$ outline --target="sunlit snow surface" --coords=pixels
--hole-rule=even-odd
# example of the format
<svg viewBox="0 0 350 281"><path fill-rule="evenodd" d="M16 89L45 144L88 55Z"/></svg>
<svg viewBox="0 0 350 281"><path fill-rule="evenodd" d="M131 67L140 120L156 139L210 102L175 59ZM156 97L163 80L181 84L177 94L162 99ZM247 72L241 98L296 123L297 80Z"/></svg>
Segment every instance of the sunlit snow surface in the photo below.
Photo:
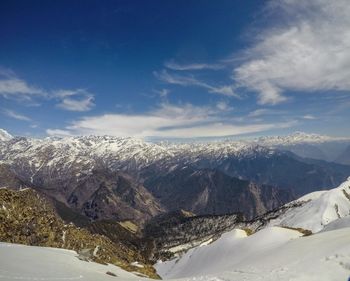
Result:
<svg viewBox="0 0 350 281"><path fill-rule="evenodd" d="M116 277L105 274L109 271L117 275L120 280L129 280L129 278L136 280L141 279L136 276L117 267L112 265L103 265L91 262L82 261L77 258L77 253L73 251L53 248L37 247L20 245L16 244L0 243L0 280L12 281L17 280L85 280L89 281L112 280L116 280Z"/></svg>
<svg viewBox="0 0 350 281"><path fill-rule="evenodd" d="M237 229L227 233L210 245L193 249L189 251L178 260L169 261L157 264L157 270L164 279L185 277L185 280L226 280L249 281L258 280L281 281L293 280L306 281L331 281L342 280L347 281L350 276L350 227L316 234L306 237L299 237L300 233L294 230L273 227L265 229L247 237L237 236Z"/></svg>
<svg viewBox="0 0 350 281"><path fill-rule="evenodd" d="M157 265L158 272L162 275L164 279L177 278L176 280L191 281L201 280L206 281L251 281L256 280L283 281L296 280L303 281L342 280L347 281L350 276L350 228L343 225L344 228L322 232L308 237L301 237L297 231L276 227L267 228L257 233L247 237L242 230L234 230L225 234L219 239L211 244L193 249L186 253L180 260L161 263ZM85 280L89 281L112 280L147 280L111 265L102 265L90 262L81 261L76 258L77 254L73 251L51 248L46 248L0 243L0 280ZM107 270L113 273L118 277L107 275Z"/></svg>
<svg viewBox="0 0 350 281"><path fill-rule="evenodd" d="M179 258L164 262L159 262L156 266L158 273L164 278L184 278L195 277L187 280L244 280L248 281L259 280L275 281L280 280L298 280L302 281L317 280L342 280L347 281L350 277L350 178L337 188L327 191L321 191L308 194L293 202L286 204L289 208L275 219L270 221L267 227L248 237L243 230L233 230L224 234L217 240L206 246L193 248ZM297 230L284 227L302 228L313 231L313 235L305 237Z"/></svg>
<svg viewBox="0 0 350 281"><path fill-rule="evenodd" d="M349 179L336 188L326 191L319 191L308 194L290 203L285 206L292 205L297 202L306 202L298 207L291 208L285 213L270 222L270 226L275 225L279 225L293 227L297 228L297 227L310 230L314 233L321 230L330 223L340 218L346 217L350 215L350 177Z"/></svg>
<svg viewBox="0 0 350 281"><path fill-rule="evenodd" d="M225 234L221 238L209 245L203 246L190 250L177 262L171 261L158 264L157 269L164 279L177 278L188 281L192 280L215 281L236 281L268 280L273 281L282 280L298 280L302 281L317 280L343 280L347 281L350 276L350 228L342 224L344 228L322 232L308 237L301 237L297 231L276 227L268 228L248 237L240 230L234 230ZM3 243L0 243L0 280L86 280L90 281L109 280L146 280L112 265L107 266L89 262L81 261L76 258L77 254L73 251L51 248L34 247ZM113 272L117 277L106 275L107 271Z"/></svg>

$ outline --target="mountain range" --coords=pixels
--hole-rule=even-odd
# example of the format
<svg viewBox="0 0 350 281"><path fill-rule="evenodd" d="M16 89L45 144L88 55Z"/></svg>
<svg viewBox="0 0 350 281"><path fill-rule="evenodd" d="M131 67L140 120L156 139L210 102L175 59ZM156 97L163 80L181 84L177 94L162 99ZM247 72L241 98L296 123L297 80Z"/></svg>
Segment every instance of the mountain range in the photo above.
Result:
<svg viewBox="0 0 350 281"><path fill-rule="evenodd" d="M0 182L4 186L11 180L13 187L29 186L93 221L106 219L129 220L141 226L150 219L160 214L180 210L190 211L198 215L214 215L241 212L248 218L253 218L312 191L334 187L346 179L350 172L350 166L322 160L306 158L291 152L292 148L303 145L316 146L324 145L341 147L348 139L298 133L289 136L264 138L238 141L228 140L204 143L194 142L190 143L148 142L141 139L104 136L89 136L39 139L20 137L13 137L5 131L1 129L0 154Z"/></svg>

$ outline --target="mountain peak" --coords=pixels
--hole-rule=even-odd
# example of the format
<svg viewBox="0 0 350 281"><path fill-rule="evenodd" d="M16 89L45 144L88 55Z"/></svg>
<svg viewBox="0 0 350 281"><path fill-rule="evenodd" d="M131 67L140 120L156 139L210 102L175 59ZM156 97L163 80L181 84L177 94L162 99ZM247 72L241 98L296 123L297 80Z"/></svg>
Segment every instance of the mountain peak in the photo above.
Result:
<svg viewBox="0 0 350 281"><path fill-rule="evenodd" d="M331 141L344 140L344 138L338 138L325 135L301 132L302 131L297 131L289 135L283 136L272 136L262 137L256 140L260 143L267 145L284 145L288 144L309 143L320 143L327 142Z"/></svg>
<svg viewBox="0 0 350 281"><path fill-rule="evenodd" d="M0 130L0 141L7 141L13 138L13 136L6 131L7 130L1 129Z"/></svg>

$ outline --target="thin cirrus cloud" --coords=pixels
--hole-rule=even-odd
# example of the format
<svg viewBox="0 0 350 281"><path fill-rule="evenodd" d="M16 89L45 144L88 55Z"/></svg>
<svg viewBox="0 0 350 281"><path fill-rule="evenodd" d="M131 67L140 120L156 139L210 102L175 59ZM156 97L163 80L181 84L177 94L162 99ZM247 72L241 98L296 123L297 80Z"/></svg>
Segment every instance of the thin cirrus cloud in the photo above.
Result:
<svg viewBox="0 0 350 281"><path fill-rule="evenodd" d="M307 120L316 120L317 119L314 115L308 114L301 117L304 119Z"/></svg>
<svg viewBox="0 0 350 281"><path fill-rule="evenodd" d="M3 112L3 114L9 117L17 120L29 122L33 120L29 117L18 113L12 110L6 109L4 109Z"/></svg>
<svg viewBox="0 0 350 281"><path fill-rule="evenodd" d="M46 132L49 136L53 136L64 137L72 136L72 135L69 131L60 129L47 129Z"/></svg>
<svg viewBox="0 0 350 281"><path fill-rule="evenodd" d="M208 83L201 81L197 79L192 76L186 75L182 75L173 73L169 73L168 71L163 69L162 71L154 71L153 73L156 78L166 83L175 85L186 86L195 86L200 87L205 89L210 93L222 95L230 97L234 97L239 98L241 97L236 93L235 92L232 86L228 85L222 86L213 86L208 84Z"/></svg>
<svg viewBox="0 0 350 281"><path fill-rule="evenodd" d="M244 61L238 66L234 66L232 77L238 87L242 87L257 93L259 104L278 104L287 100L287 91L305 92L340 91L350 91L350 53L349 49L350 43L350 6L347 0L330 1L326 0L310 1L286 0L282 1L271 1L266 10L275 17L279 15L283 16L282 24L262 30L252 46L244 51Z"/></svg>
<svg viewBox="0 0 350 281"><path fill-rule="evenodd" d="M280 128L287 128L295 125L294 121L274 123L233 124L233 121L228 117L222 114L222 106L196 106L189 104L176 105L167 103L162 103L153 111L141 114L106 114L95 116L84 117L74 121L63 130L49 129L45 132L50 135L59 135L63 136L72 135L85 135L89 134L98 135L110 135L123 137L127 136L140 137L159 137L178 138L201 137L216 137L232 135L240 135L249 133L253 133Z"/></svg>
<svg viewBox="0 0 350 281"><path fill-rule="evenodd" d="M42 97L46 95L43 90L35 86L29 84L25 81L17 77L13 71L1 68L0 69L0 96L7 99L28 100L32 100L33 97Z"/></svg>
<svg viewBox="0 0 350 281"><path fill-rule="evenodd" d="M32 85L26 81L20 78L11 70L0 68L0 97L14 100L21 102L25 101L25 105L40 105L40 102L44 102L50 100L58 100L57 107L64 110L82 112L91 110L94 106L94 95L83 89L67 90L46 90ZM15 114L8 113L7 116L15 118ZM19 118L16 119L21 120L25 120Z"/></svg>
<svg viewBox="0 0 350 281"><path fill-rule="evenodd" d="M270 109L264 108L260 108L249 112L248 117L255 117L268 116L283 115L284 115L288 112L281 110Z"/></svg>
<svg viewBox="0 0 350 281"><path fill-rule="evenodd" d="M85 90L81 89L76 89L78 90L59 90L54 92L53 95L55 97L60 101L56 106L64 110L82 112L91 110L95 105L94 102L94 95L93 95Z"/></svg>
<svg viewBox="0 0 350 281"><path fill-rule="evenodd" d="M172 60L169 61L165 62L164 65L167 68L173 70L183 71L194 70L217 70L222 69L226 66L222 64L213 64L199 63L181 64L177 63Z"/></svg>

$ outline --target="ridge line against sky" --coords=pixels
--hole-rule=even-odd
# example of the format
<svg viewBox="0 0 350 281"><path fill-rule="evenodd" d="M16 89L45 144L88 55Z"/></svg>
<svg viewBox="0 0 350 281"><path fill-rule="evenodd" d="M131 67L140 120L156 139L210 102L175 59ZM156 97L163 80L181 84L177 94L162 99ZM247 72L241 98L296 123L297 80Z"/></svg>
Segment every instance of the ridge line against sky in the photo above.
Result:
<svg viewBox="0 0 350 281"><path fill-rule="evenodd" d="M3 1L0 5L0 32L4 36L0 49L0 101L1 127L14 134L38 136L53 135L63 136L84 134L170 138L189 138L286 134L297 130L339 136L349 136L350 103L350 7L346 0L330 1L323 0L301 1L294 0L274 1L202 1L151 1L146 3L138 1L99 1L47 3L39 1ZM70 12L61 13L69 8Z"/></svg>

